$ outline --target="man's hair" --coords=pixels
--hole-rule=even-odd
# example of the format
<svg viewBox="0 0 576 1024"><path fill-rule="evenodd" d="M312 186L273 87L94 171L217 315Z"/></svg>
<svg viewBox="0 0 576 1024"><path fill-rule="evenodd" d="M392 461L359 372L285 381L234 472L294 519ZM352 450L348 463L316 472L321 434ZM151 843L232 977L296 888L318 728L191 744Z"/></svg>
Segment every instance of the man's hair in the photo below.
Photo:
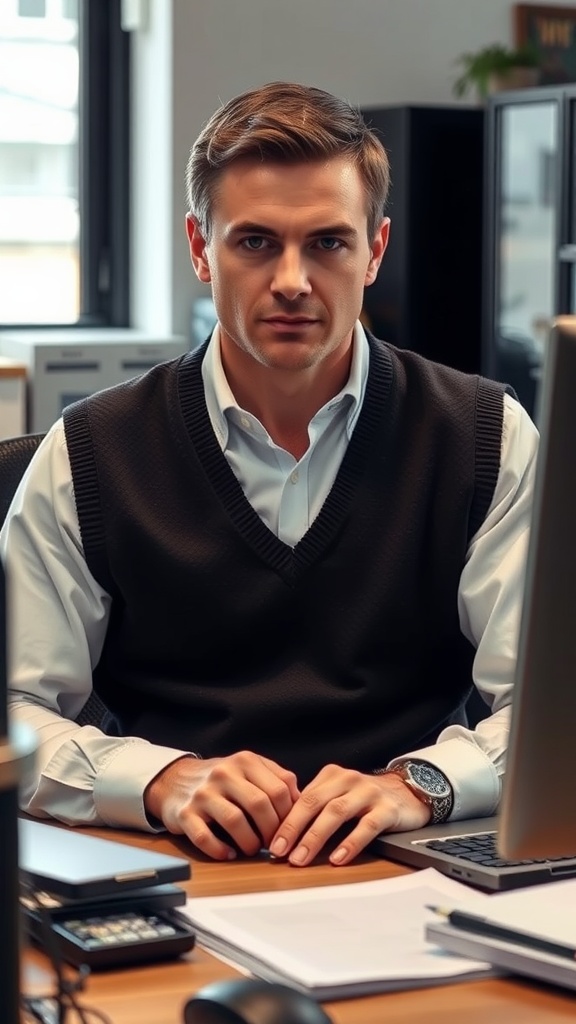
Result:
<svg viewBox="0 0 576 1024"><path fill-rule="evenodd" d="M239 95L217 110L206 124L192 147L186 171L186 186L189 209L198 221L204 238L210 240L212 207L220 176L235 160L250 159L287 164L318 161L345 155L357 165L365 188L369 242L373 238L383 217L390 181L389 161L385 149L377 137L368 127L359 111L344 100L317 88L282 82L275 82Z"/></svg>

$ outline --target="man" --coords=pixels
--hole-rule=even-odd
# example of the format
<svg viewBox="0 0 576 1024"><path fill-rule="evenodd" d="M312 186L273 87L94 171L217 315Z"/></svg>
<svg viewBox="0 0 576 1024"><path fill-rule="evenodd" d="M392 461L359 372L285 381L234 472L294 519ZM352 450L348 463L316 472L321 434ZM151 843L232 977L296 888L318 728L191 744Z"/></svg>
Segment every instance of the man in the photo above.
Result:
<svg viewBox="0 0 576 1024"><path fill-rule="evenodd" d="M13 714L37 729L41 744L36 776L22 794L26 811L69 821L185 832L198 849L216 860L254 854L263 846L304 866L328 843L332 864L348 864L380 831L418 828L431 821L493 813L498 802L506 743L537 434L523 409L495 383L458 373L375 340L359 324L364 288L374 281L386 250L390 223L384 215L390 168L383 148L350 105L318 89L275 83L239 96L216 112L192 148L187 177L190 208L186 223L192 262L199 280L211 285L219 323L207 347L67 409L39 450L17 494L2 535L11 610L11 697ZM113 715L119 735L75 722L94 689ZM468 730L461 712L474 680L493 712L475 731Z"/></svg>

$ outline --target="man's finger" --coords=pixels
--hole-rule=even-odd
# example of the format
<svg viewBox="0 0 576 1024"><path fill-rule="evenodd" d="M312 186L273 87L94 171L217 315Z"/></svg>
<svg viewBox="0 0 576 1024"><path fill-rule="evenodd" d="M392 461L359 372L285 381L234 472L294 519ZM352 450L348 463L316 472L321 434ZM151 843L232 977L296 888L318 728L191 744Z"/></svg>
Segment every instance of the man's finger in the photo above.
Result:
<svg viewBox="0 0 576 1024"><path fill-rule="evenodd" d="M270 846L270 852L276 856L288 856L295 847L304 831L308 831L313 851L317 853L325 841L345 822L365 809L367 802L367 788L370 784L370 778L355 772L331 767L322 771L303 791L290 812L281 824ZM310 856L306 856L306 863L313 854L307 844L307 849ZM298 850L299 859L303 857L303 850ZM325 808L330 808L327 815ZM313 821L313 827L308 829Z"/></svg>
<svg viewBox="0 0 576 1024"><path fill-rule="evenodd" d="M249 823L251 831L259 837L259 848L267 845L276 832L280 825L282 818L278 813L274 802L265 790L247 779L233 774L226 781L225 787L219 792L216 788L218 781L215 777L211 785L197 791L191 804L208 820L212 818L220 823L246 853L236 834L236 825L240 820L234 812L235 807ZM229 805L227 816L228 823L222 818L217 818L214 799L225 795ZM283 798L277 796L276 805L284 806L289 810L291 806L286 790ZM263 787L269 780L260 780ZM276 787L284 784L276 782Z"/></svg>
<svg viewBox="0 0 576 1024"><path fill-rule="evenodd" d="M194 845L208 856L221 860L235 858L237 850L248 856L254 856L261 848L261 838L251 826L243 810L226 798L219 795L214 795L205 806L184 813L181 820L184 830Z"/></svg>

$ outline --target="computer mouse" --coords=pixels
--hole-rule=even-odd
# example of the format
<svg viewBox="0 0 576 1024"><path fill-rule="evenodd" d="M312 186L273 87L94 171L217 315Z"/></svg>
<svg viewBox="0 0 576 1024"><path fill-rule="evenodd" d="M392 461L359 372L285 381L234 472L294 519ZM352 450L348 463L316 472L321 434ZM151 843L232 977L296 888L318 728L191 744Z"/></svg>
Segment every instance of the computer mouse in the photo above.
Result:
<svg viewBox="0 0 576 1024"><path fill-rule="evenodd" d="M331 1019L314 999L282 984L253 979L238 979L214 983L203 988L187 1002L184 1008L184 1024L332 1024Z"/></svg>

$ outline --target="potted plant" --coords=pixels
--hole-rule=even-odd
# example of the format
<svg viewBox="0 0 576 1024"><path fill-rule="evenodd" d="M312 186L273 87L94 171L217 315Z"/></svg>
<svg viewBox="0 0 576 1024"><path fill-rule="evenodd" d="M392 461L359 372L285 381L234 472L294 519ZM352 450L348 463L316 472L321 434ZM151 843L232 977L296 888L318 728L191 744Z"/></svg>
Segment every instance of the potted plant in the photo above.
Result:
<svg viewBox="0 0 576 1024"><path fill-rule="evenodd" d="M461 73L454 83L453 92L457 97L461 97L474 88L480 98L484 99L489 93L511 89L535 86L539 80L539 54L531 43L512 50L500 44L491 44L476 52L463 54L457 62L461 69Z"/></svg>

